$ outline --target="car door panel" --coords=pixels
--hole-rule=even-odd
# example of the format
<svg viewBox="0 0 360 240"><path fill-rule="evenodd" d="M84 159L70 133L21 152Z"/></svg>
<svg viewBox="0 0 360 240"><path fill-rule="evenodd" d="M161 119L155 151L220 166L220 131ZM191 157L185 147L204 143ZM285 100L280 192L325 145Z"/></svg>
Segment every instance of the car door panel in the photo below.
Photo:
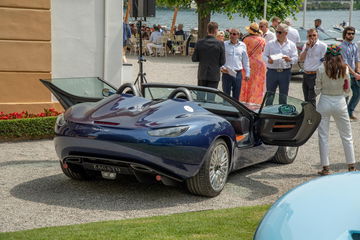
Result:
<svg viewBox="0 0 360 240"><path fill-rule="evenodd" d="M271 105L270 107L266 106L262 106L259 114L258 127L262 141L267 144L271 145L286 146L301 146L311 137L319 124L321 119L321 115L316 110L314 106L310 103L301 101L297 99L299 102L293 105L287 103ZM277 112L273 111L278 108ZM266 96L264 100L266 102Z"/></svg>

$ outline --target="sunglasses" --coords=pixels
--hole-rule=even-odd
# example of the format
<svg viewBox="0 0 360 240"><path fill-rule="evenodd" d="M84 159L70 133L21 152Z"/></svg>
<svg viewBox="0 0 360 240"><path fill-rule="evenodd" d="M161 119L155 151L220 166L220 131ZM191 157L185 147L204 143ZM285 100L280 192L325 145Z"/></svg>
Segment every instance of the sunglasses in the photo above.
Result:
<svg viewBox="0 0 360 240"><path fill-rule="evenodd" d="M350 35L355 35L355 32L348 32L345 34Z"/></svg>
<svg viewBox="0 0 360 240"><path fill-rule="evenodd" d="M313 35L308 35L308 37L316 37L318 35L315 34L311 34Z"/></svg>
<svg viewBox="0 0 360 240"><path fill-rule="evenodd" d="M238 35L238 33L229 33L232 35Z"/></svg>
<svg viewBox="0 0 360 240"><path fill-rule="evenodd" d="M282 34L284 32L280 31L276 31L276 34Z"/></svg>

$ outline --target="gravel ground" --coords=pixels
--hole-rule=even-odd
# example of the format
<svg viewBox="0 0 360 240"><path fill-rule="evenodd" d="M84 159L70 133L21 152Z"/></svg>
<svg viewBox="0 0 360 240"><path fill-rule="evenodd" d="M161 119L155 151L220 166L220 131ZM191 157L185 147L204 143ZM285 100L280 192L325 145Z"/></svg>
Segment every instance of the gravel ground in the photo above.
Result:
<svg viewBox="0 0 360 240"><path fill-rule="evenodd" d="M319 167L318 138L316 132L311 139L300 149L296 161L289 165L279 165L271 163L264 163L241 170L231 174L224 190L219 196L211 199L191 195L182 187L167 187L160 184L148 185L138 183L132 178L124 177L116 181L99 180L87 182L72 181L62 174L54 149L52 140L31 141L0 144L0 231L5 232L51 226L74 224L106 220L123 219L211 209L215 209L262 204L271 204L280 196L292 188L306 181L317 177L316 172ZM187 57L170 57L166 58L149 58L145 65L148 81L171 82L195 84L197 67ZM345 171L346 167L342 145L335 127L335 123L331 122L330 136L331 142L331 167L337 172ZM352 123L356 156L360 158L359 122ZM292 81L290 95L302 98L301 81ZM136 77L137 71L136 60L133 56L128 61L135 64L132 76Z"/></svg>

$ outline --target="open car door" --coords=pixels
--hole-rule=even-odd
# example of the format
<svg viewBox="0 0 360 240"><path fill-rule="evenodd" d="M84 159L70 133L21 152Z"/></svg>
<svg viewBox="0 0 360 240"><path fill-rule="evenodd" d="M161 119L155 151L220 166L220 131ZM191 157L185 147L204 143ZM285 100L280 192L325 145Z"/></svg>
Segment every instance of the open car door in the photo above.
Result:
<svg viewBox="0 0 360 240"><path fill-rule="evenodd" d="M301 100L283 95L267 92L264 98L264 100L258 114L259 118L259 130L261 139L265 144L283 146L301 146L310 138L318 126L321 120L321 115L316 110L314 106L310 103L301 101Z"/></svg>
<svg viewBox="0 0 360 240"><path fill-rule="evenodd" d="M96 77L86 77L82 78L61 78L49 79L45 80L41 79L40 80L53 94L58 100L62 106L65 110L73 105L84 102L96 102L113 93L117 91L115 87L101 79Z"/></svg>

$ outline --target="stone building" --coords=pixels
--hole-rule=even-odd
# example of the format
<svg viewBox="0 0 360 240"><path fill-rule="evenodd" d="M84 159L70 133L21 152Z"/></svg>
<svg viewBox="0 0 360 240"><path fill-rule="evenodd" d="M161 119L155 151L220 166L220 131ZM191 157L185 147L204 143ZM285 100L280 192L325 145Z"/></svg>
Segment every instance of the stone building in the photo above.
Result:
<svg viewBox="0 0 360 240"><path fill-rule="evenodd" d="M122 20L123 0L117 0L0 0L0 111L5 113L26 110L33 113L42 112L44 108L53 108L62 109L52 97L49 91L40 83L39 79L70 77L101 77L117 86L121 84L122 54Z"/></svg>

